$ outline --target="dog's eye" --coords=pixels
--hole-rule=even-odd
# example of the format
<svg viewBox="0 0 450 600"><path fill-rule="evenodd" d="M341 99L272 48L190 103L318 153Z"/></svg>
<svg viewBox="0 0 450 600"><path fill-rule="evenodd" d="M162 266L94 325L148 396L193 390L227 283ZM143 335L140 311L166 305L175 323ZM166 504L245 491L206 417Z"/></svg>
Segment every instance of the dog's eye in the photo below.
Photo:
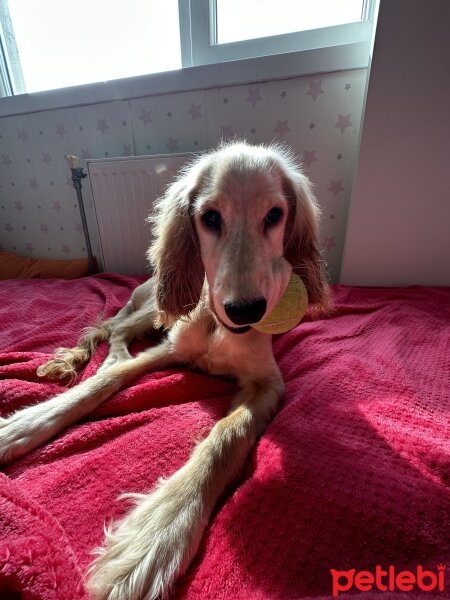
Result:
<svg viewBox="0 0 450 600"><path fill-rule="evenodd" d="M267 214L265 218L264 219L264 225L266 228L274 226L280 221L283 215L283 212L281 208L277 207L273 207Z"/></svg>
<svg viewBox="0 0 450 600"><path fill-rule="evenodd" d="M201 218L203 223L205 227L211 230L216 232L220 231L221 226L222 222L221 216L219 212L215 210L209 210L203 214Z"/></svg>

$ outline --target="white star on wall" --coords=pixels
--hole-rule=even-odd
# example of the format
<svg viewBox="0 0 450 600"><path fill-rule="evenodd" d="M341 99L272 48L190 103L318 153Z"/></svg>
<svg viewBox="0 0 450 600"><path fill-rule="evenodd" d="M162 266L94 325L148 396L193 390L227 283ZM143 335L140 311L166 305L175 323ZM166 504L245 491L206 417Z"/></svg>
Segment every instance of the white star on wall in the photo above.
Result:
<svg viewBox="0 0 450 600"><path fill-rule="evenodd" d="M344 115L339 114L337 123L333 126L339 128L341 131L341 133L344 133L345 129L353 125L351 121L350 120L350 114L344 116Z"/></svg>
<svg viewBox="0 0 450 600"><path fill-rule="evenodd" d="M339 192L344 191L344 189L342 185L342 179L341 179L337 181L331 180L330 187L326 190L332 192L335 197Z"/></svg>
<svg viewBox="0 0 450 600"><path fill-rule="evenodd" d="M324 91L321 86L322 86L322 80L323 82L322 78L321 80L315 82L315 81L310 80L310 86L308 90L305 95L310 95L314 101L315 101L318 96L325 93L324 92Z"/></svg>
<svg viewBox="0 0 450 600"><path fill-rule="evenodd" d="M337 246L334 235L333 237L325 237L324 244L326 249L328 250L332 248Z"/></svg>
<svg viewBox="0 0 450 600"><path fill-rule="evenodd" d="M144 107L142 110L141 116L140 114L139 119L142 121L143 125L147 125L148 123L152 123L151 112L150 110L146 110Z"/></svg>
<svg viewBox="0 0 450 600"><path fill-rule="evenodd" d="M103 133L101 134L105 134L105 132L108 128L109 130L109 124L108 126L106 118L100 118L102 119L97 119L97 128L95 128Z"/></svg>
<svg viewBox="0 0 450 600"><path fill-rule="evenodd" d="M317 162L318 160L316 156L316 150L309 151L305 150L303 159L304 165L305 163L308 169L313 162Z"/></svg>
<svg viewBox="0 0 450 600"><path fill-rule="evenodd" d="M62 140L63 137L67 132L64 127L64 124L57 124L56 127L55 134L60 136Z"/></svg>
<svg viewBox="0 0 450 600"><path fill-rule="evenodd" d="M44 162L48 167L52 160L49 152L43 152L42 155L42 162Z"/></svg>
<svg viewBox="0 0 450 600"><path fill-rule="evenodd" d="M193 121L197 118L201 118L202 116L201 110L201 106L200 104L198 105L192 102L190 108L188 112L191 116Z"/></svg>
<svg viewBox="0 0 450 600"><path fill-rule="evenodd" d="M281 140L284 136L286 132L292 131L291 130L288 125L288 119L282 120L284 121L277 120L277 124L275 130L274 128L274 132L278 134Z"/></svg>
<svg viewBox="0 0 450 600"><path fill-rule="evenodd" d="M253 108L254 108L258 101L262 101L262 99L259 92L260 92L260 88L259 87L254 89L249 88L248 91L248 95L245 101L251 103Z"/></svg>
<svg viewBox="0 0 450 600"><path fill-rule="evenodd" d="M18 130L18 138L22 140L24 142L26 142L29 136L29 135L24 128Z"/></svg>

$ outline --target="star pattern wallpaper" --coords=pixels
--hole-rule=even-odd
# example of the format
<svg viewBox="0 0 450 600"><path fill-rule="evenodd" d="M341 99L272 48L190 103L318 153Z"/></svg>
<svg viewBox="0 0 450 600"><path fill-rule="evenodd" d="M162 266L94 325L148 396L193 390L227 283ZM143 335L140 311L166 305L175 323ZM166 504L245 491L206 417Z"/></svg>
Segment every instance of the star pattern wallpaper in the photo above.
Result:
<svg viewBox="0 0 450 600"><path fill-rule="evenodd" d="M222 139L245 139L251 143L283 142L292 147L302 162L305 172L311 179L322 210L321 241L332 281L338 281L357 149L366 77L366 69L335 73L139 98L0 118L0 249L37 258L72 258L86 256L86 249L76 195L64 156L73 153L83 159L201 151L213 147ZM92 209L86 193L88 221L92 220Z"/></svg>

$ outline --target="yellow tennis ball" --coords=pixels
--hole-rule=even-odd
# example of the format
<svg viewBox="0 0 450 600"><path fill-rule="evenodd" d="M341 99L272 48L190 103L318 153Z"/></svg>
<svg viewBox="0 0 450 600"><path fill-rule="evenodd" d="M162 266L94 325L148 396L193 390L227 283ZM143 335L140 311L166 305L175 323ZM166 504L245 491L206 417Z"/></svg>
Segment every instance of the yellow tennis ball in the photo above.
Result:
<svg viewBox="0 0 450 600"><path fill-rule="evenodd" d="M307 290L302 280L292 271L289 283L283 295L273 309L270 314L260 321L252 325L253 328L261 332L271 334L277 334L285 332L295 327L302 319L307 309L308 301Z"/></svg>

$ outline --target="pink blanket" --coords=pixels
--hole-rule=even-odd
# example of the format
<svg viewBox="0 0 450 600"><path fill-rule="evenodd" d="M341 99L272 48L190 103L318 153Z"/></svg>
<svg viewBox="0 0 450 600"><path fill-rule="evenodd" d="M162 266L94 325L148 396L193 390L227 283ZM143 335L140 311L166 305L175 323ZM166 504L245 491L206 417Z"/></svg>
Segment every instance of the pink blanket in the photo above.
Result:
<svg viewBox="0 0 450 600"><path fill-rule="evenodd" d="M296 599L359 591L367 599L367 589L376 590L376 566L391 572L382 579L396 592L403 589L394 575L403 569L412 572L417 581L406 597L450 597L450 290L415 287L404 289L375 289L334 286L336 312L332 317L314 322L307 319L294 330L275 339L275 353L286 382L286 394L279 412L252 454L239 482L221 499L191 568L175 587L173 599ZM189 371L170 370L146 375L129 388L115 395L85 420L38 450L4 468L0 476L0 599L79 600L88 598L82 581L92 548L101 542L103 523L122 514L128 505L115 499L122 492L144 492L183 464L194 445L228 409L236 385ZM34 371L58 345L74 345L83 326L93 322L99 312L110 317L126 300L139 278L102 275L73 281L48 280L9 281L0 283L0 392L2 416L59 392L61 385L38 380ZM107 351L102 345L82 376L93 373ZM418 566L431 572L418 584Z"/></svg>

